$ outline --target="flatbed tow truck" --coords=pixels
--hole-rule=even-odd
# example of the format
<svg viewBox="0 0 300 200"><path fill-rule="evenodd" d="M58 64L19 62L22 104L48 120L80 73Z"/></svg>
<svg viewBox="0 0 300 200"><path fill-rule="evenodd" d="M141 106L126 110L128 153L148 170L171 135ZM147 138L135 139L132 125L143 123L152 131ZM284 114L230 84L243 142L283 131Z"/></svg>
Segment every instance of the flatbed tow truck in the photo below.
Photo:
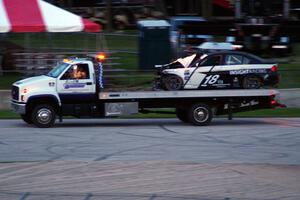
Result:
<svg viewBox="0 0 300 200"><path fill-rule="evenodd" d="M103 90L103 68L100 56L100 61L92 59L77 59L79 58L65 60L52 70L46 75L29 78L15 82L12 87L12 97L11 104L14 111L19 114L26 123L42 128L52 127L55 123L57 116L62 123L63 116L73 116L77 118L94 118L115 117L140 113L148 113L152 112L161 113L171 113L168 111L155 111L152 109L163 108L175 108L176 116L183 122L201 126L209 125L214 115L228 114L228 119L232 119L232 113L250 110L268 108L272 108L282 105L278 102L279 98L279 91L272 89L247 89L217 90L189 90L167 91L138 91L116 92L111 92ZM73 75L83 70L84 77L77 77Z"/></svg>

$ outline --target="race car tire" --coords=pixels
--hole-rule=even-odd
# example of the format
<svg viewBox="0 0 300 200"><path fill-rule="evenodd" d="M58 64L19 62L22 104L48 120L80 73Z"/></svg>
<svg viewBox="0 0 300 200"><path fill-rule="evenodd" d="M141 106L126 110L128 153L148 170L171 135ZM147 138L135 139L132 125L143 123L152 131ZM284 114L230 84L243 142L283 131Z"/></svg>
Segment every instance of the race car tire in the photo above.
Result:
<svg viewBox="0 0 300 200"><path fill-rule="evenodd" d="M49 104L41 104L36 106L32 109L31 119L33 123L33 124L40 128L48 128L53 126L55 122L56 116L56 114L54 108Z"/></svg>
<svg viewBox="0 0 300 200"><path fill-rule="evenodd" d="M261 79L259 77L255 76L246 76L243 80L243 81L242 85L244 89L258 89L262 86Z"/></svg>
<svg viewBox="0 0 300 200"><path fill-rule="evenodd" d="M180 108L176 108L176 115L178 119L185 123L188 123L189 121L188 117L188 113L186 109Z"/></svg>
<svg viewBox="0 0 300 200"><path fill-rule="evenodd" d="M200 126L206 126L210 124L212 119L213 115L211 108L207 105L205 104L199 103L191 106L188 112L188 116L189 122L190 122L195 125Z"/></svg>
<svg viewBox="0 0 300 200"><path fill-rule="evenodd" d="M154 91L158 91L162 89L161 87L161 83L160 80L154 80L152 84L152 90Z"/></svg>
<svg viewBox="0 0 300 200"><path fill-rule="evenodd" d="M171 91L178 90L182 89L183 85L183 81L179 76L173 75L169 75L171 76L167 76L163 78L163 84L165 89Z"/></svg>
<svg viewBox="0 0 300 200"><path fill-rule="evenodd" d="M27 114L23 114L25 115L21 115L22 120L28 124L32 124L33 123L31 119L31 116Z"/></svg>

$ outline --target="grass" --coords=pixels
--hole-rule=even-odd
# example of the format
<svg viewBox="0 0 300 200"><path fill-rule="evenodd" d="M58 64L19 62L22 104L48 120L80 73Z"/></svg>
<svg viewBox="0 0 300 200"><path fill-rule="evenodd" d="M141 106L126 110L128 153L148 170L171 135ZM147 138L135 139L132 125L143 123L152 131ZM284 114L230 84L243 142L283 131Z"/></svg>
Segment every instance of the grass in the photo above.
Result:
<svg viewBox="0 0 300 200"><path fill-rule="evenodd" d="M19 119L20 117L19 115L10 110L0 110L0 119Z"/></svg>
<svg viewBox="0 0 300 200"><path fill-rule="evenodd" d="M235 117L300 117L300 108L277 108L275 109L265 109L250 111L245 112L237 113L234 114Z"/></svg>
<svg viewBox="0 0 300 200"><path fill-rule="evenodd" d="M277 108L275 109L266 109L250 111L238 113L234 113L234 117L300 117L300 108ZM123 118L174 118L177 116L174 114L164 114L151 113L147 114L140 114L122 117ZM20 117L12 111L10 110L0 110L0 119L19 119Z"/></svg>
<svg viewBox="0 0 300 200"><path fill-rule="evenodd" d="M300 88L300 63L292 63L288 64L279 64L280 81L279 88Z"/></svg>

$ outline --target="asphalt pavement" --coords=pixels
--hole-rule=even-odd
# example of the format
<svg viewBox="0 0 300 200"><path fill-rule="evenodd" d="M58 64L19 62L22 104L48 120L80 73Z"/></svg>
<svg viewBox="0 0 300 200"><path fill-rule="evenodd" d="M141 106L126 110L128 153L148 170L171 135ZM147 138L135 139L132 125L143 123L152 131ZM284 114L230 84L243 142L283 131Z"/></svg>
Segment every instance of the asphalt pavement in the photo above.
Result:
<svg viewBox="0 0 300 200"><path fill-rule="evenodd" d="M65 160L91 161L108 160L144 161L151 160L165 160L188 161L207 163L261 163L284 164L300 164L300 118L287 118L235 119L231 121L222 118L213 120L211 126L197 127L182 123L176 119L72 119L66 120L62 123L57 122L55 128L41 129L26 124L21 120L0 120L0 161L42 161Z"/></svg>
<svg viewBox="0 0 300 200"><path fill-rule="evenodd" d="M210 126L198 127L182 123L176 119L68 119L52 128L42 129L26 124L20 120L0 120L0 199L131 199L230 199L300 199L300 118L239 118L229 121L223 118L216 118Z"/></svg>

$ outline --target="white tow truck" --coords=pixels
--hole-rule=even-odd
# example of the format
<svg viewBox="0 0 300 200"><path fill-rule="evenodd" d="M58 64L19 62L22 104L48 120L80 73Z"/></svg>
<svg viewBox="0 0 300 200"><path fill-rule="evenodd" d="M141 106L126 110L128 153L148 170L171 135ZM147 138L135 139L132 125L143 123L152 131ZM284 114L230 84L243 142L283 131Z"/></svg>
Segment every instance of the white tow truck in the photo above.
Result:
<svg viewBox="0 0 300 200"><path fill-rule="evenodd" d="M214 115L228 114L228 118L232 119L232 113L249 110L267 108L273 108L280 105L278 102L279 92L273 89L242 89L220 90L190 90L168 91L150 91L106 92L103 89L103 72L102 63L96 60L87 58L81 59L75 58L62 61L52 70L48 74L29 78L15 82L12 87L12 97L11 104L14 111L19 114L26 123L33 124L38 127L45 128L53 126L57 117L62 122L63 116L73 116L79 118L88 117L93 118L114 117L133 114L154 112L152 108L175 108L175 112L177 116L181 121L197 125L208 125L211 121Z"/></svg>

